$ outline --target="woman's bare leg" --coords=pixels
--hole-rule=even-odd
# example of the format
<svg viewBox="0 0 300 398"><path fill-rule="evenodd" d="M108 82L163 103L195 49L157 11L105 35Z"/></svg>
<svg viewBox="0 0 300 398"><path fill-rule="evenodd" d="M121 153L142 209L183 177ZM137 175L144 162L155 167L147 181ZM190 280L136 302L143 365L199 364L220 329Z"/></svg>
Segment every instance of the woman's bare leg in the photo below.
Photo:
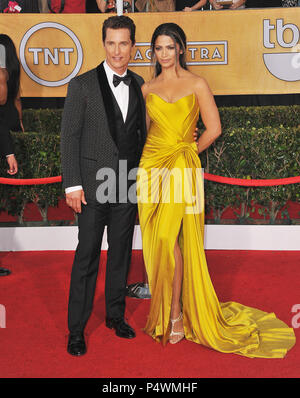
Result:
<svg viewBox="0 0 300 398"><path fill-rule="evenodd" d="M173 284L172 300L171 307L171 319L173 320L177 319L180 315L181 311L181 301L180 303L182 285L183 271L183 261L181 251L178 243L178 239L176 239L175 247L174 248L175 266ZM181 318L178 322L174 323L173 332L183 332L183 322ZM181 338L177 335L172 335L174 336L170 336L170 342L176 342Z"/></svg>

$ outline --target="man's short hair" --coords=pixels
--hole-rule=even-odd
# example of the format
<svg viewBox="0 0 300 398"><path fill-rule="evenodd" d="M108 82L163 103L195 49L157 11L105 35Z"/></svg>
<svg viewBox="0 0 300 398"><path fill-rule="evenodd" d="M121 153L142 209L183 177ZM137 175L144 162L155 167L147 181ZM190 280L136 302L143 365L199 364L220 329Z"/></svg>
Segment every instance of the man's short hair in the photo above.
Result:
<svg viewBox="0 0 300 398"><path fill-rule="evenodd" d="M106 38L106 33L108 28L113 29L128 29L130 32L130 37L132 44L135 44L135 35L136 27L132 19L126 16L123 15L119 16L114 16L110 17L104 21L102 28L102 39L104 43Z"/></svg>

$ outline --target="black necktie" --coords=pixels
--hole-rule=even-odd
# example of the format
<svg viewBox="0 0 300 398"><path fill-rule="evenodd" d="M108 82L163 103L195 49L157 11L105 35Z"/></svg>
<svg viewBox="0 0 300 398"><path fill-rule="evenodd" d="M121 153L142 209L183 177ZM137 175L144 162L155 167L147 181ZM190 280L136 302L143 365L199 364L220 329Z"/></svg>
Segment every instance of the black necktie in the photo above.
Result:
<svg viewBox="0 0 300 398"><path fill-rule="evenodd" d="M116 88L120 83L122 81L127 85L129 86L131 82L131 78L128 74L123 77L121 77L117 75L114 74L113 77L113 84Z"/></svg>

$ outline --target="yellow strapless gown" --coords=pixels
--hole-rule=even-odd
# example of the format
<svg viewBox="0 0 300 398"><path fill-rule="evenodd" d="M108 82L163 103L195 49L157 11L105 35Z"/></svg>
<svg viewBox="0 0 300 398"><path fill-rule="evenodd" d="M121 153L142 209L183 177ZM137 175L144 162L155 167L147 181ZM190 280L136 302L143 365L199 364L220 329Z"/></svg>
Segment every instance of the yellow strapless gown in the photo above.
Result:
<svg viewBox="0 0 300 398"><path fill-rule="evenodd" d="M200 169L201 165L193 135L199 115L199 107L194 94L186 96L173 103L167 102L155 94L149 93L146 99L147 110L151 123L139 167L137 188L139 217L143 244L143 252L151 296L150 311L144 331L158 341L166 345L170 332L170 314L172 295L172 284L175 266L174 251L175 242L178 236L183 261L182 306L185 338L192 341L225 353L235 353L249 357L278 358L284 357L286 353L295 343L295 332L273 314L233 302L219 303L208 271L203 244L204 236L204 209L201 205L194 211L189 211L194 205L196 177L198 182L198 196L202 205L204 201L203 178L194 173L190 179L192 187L173 178L169 179L170 184L162 184L169 170ZM175 194L189 191L190 195L183 196L184 200L179 201ZM165 170L159 176L158 170Z"/></svg>

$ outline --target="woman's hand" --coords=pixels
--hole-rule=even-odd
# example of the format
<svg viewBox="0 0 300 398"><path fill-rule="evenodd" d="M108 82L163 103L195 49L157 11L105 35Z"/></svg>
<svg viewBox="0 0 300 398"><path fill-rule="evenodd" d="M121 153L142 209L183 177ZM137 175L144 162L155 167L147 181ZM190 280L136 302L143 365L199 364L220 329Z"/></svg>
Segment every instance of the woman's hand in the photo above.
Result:
<svg viewBox="0 0 300 398"><path fill-rule="evenodd" d="M219 9L223 9L223 6L217 3L216 0L214 0L210 1L210 2L214 9L218 10Z"/></svg>
<svg viewBox="0 0 300 398"><path fill-rule="evenodd" d="M7 172L9 175L13 175L17 173L18 171L18 164L16 159L14 155L10 155L6 157L9 168L7 171Z"/></svg>

